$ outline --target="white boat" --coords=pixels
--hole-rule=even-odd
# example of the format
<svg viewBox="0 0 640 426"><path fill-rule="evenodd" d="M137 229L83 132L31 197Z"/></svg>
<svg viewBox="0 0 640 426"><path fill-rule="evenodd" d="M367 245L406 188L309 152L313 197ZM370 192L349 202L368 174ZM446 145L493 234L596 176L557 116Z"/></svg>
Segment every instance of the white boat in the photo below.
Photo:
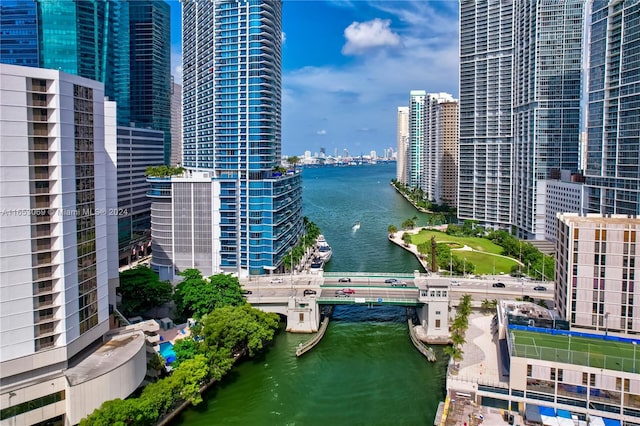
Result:
<svg viewBox="0 0 640 426"><path fill-rule="evenodd" d="M327 244L326 245L322 245L318 247L317 255L322 261L326 263L330 260L332 255L332 251L331 247Z"/></svg>
<svg viewBox="0 0 640 426"><path fill-rule="evenodd" d="M316 251L316 255L320 260L324 262L328 262L331 258L332 254L332 250L328 243L323 235L319 235L316 241L316 245L317 249Z"/></svg>
<svg viewBox="0 0 640 426"><path fill-rule="evenodd" d="M353 226L352 228L353 232L358 231L356 230L360 229L360 223L358 220Z"/></svg>

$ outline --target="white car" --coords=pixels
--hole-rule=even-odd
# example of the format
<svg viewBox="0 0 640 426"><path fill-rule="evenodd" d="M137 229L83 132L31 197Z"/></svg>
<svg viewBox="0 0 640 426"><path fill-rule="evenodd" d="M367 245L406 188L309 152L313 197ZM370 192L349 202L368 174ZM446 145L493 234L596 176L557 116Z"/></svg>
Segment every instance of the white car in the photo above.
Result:
<svg viewBox="0 0 640 426"><path fill-rule="evenodd" d="M452 280L451 283L452 286L460 286L460 282L455 280Z"/></svg>
<svg viewBox="0 0 640 426"><path fill-rule="evenodd" d="M271 284L275 284L282 283L284 282L282 278L274 278L270 280Z"/></svg>

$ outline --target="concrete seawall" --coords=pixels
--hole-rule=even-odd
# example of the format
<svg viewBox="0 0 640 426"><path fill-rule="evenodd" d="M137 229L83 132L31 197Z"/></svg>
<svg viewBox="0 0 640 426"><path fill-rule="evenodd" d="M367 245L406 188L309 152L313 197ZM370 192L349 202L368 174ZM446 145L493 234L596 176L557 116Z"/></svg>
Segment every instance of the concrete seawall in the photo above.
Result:
<svg viewBox="0 0 640 426"><path fill-rule="evenodd" d="M333 306L331 306L322 323L317 333L308 341L300 344L296 350L296 356L298 357L304 354L310 350L318 344L324 335L328 326L333 309Z"/></svg>

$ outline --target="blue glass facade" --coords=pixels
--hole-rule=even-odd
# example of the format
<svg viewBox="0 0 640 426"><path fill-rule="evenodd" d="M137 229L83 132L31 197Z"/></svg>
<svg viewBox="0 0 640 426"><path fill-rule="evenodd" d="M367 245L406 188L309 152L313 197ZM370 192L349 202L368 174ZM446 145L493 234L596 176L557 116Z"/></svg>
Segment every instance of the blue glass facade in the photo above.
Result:
<svg viewBox="0 0 640 426"><path fill-rule="evenodd" d="M39 67L37 11L35 0L3 0L0 4L0 62L14 65L18 65L34 67Z"/></svg>
<svg viewBox="0 0 640 426"><path fill-rule="evenodd" d="M171 48L170 32L171 28L169 5L163 1L135 1L129 3L130 42L130 74L131 120L139 127L148 127L165 132L164 155L164 163L169 164L171 149L171 60L170 56Z"/></svg>
<svg viewBox="0 0 640 426"><path fill-rule="evenodd" d="M118 125L129 125L130 121L129 10L129 2L117 0L107 1L88 0L79 2L48 0L37 0L38 10L39 56L41 68L56 69L105 83L105 95L117 102Z"/></svg>
<svg viewBox="0 0 640 426"><path fill-rule="evenodd" d="M220 227L220 269L245 269L253 275L279 266L288 249L297 243L303 231L300 173L274 173L274 168L279 165L281 154L281 63L282 1L183 1L183 165L191 171L208 171L220 187L219 201Z"/></svg>

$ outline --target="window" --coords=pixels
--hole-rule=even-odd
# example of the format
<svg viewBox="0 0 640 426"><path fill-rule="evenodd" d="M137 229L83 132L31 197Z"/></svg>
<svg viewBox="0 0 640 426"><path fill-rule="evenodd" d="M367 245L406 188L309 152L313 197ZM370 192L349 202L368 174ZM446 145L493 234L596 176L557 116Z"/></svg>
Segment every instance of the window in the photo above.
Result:
<svg viewBox="0 0 640 426"><path fill-rule="evenodd" d="M304 313L299 313L299 322L304 322Z"/></svg>
<svg viewBox="0 0 640 426"><path fill-rule="evenodd" d="M441 327L441 321L440 319L436 319L435 322L435 328L438 329Z"/></svg>

